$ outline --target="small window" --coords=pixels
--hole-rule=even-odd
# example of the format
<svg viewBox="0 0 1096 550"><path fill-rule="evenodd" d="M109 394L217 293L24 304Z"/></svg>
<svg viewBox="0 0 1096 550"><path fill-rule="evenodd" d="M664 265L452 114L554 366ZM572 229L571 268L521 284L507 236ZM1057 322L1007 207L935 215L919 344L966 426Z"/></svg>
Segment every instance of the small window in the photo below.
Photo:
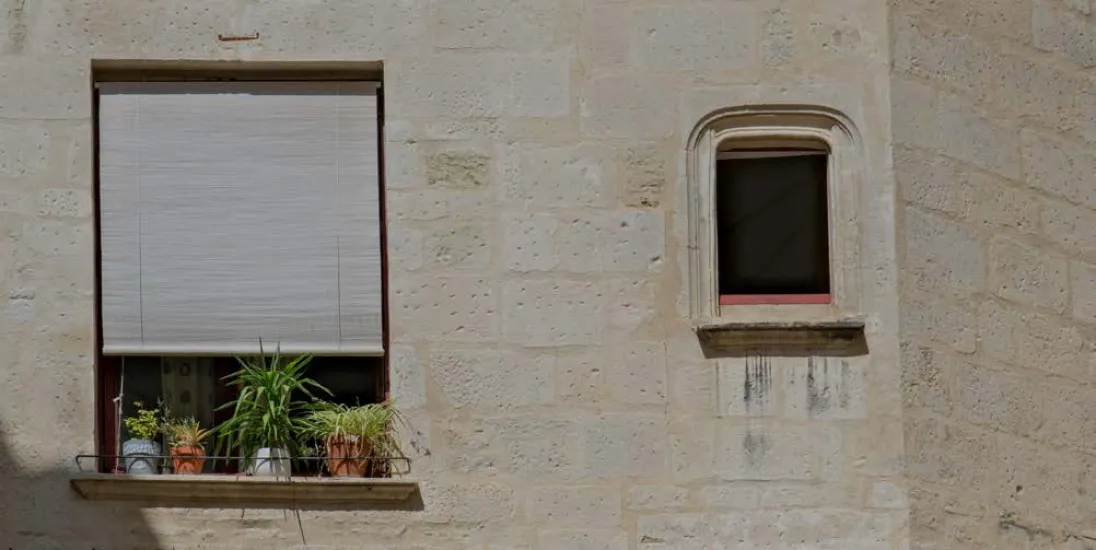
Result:
<svg viewBox="0 0 1096 550"><path fill-rule="evenodd" d="M718 152L716 166L716 204L718 287L721 305L778 304L828 304L831 300L829 262L827 188L828 156L824 146L764 147L746 144Z"/></svg>

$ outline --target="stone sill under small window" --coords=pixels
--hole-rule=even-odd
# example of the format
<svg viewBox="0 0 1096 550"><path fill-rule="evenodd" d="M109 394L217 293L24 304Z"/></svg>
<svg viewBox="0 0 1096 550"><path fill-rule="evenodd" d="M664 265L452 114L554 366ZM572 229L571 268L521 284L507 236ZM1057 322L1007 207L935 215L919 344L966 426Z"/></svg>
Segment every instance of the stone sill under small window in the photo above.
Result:
<svg viewBox="0 0 1096 550"><path fill-rule="evenodd" d="M271 477L224 475L144 475L81 473L73 476L71 483L74 490L86 500L135 501L161 506L261 507L275 505L290 507L325 507L345 509L407 505L413 507L416 500L420 499L418 482L414 481L385 478Z"/></svg>
<svg viewBox="0 0 1096 550"><path fill-rule="evenodd" d="M860 318L834 318L830 319L771 321L716 319L702 323L694 327L702 345L708 350L723 352L748 352L762 350L800 351L810 353L858 354L866 351L865 322Z"/></svg>

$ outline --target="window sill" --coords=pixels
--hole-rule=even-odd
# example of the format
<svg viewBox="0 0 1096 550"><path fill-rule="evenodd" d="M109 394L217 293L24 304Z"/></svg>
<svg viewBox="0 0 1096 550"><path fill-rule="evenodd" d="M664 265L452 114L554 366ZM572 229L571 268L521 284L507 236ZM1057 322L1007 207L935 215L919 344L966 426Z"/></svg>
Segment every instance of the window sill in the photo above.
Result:
<svg viewBox="0 0 1096 550"><path fill-rule="evenodd" d="M835 318L831 319L779 321L750 321L726 319L716 319L696 326L695 330L705 350L715 352L749 352L766 350L799 351L806 353L853 355L866 352L866 344L864 335L865 321L859 318Z"/></svg>
<svg viewBox="0 0 1096 550"><path fill-rule="evenodd" d="M74 490L87 501L139 501L158 506L177 506L258 507L282 505L306 508L318 507L347 509L375 507L381 505L412 504L419 496L419 485L414 481L380 478L314 478L304 477L282 478L227 475L139 475L83 473L74 475L70 482Z"/></svg>

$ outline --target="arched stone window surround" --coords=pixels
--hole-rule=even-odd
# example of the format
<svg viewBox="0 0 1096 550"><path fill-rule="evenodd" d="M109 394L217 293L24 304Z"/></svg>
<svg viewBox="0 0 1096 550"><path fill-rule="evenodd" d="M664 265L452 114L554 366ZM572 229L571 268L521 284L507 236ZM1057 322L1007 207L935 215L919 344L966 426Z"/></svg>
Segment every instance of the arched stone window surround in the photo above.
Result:
<svg viewBox="0 0 1096 550"><path fill-rule="evenodd" d="M715 111L702 118L691 133L687 143L687 171L690 313L695 325L721 321L798 321L829 320L859 315L860 306L859 286L860 252L859 189L862 183L864 158L860 134L849 118L834 109L818 106L794 105L759 105L731 107ZM778 145L805 141L823 145L828 151L827 196L831 304L751 305L719 306L716 230L717 226L715 196L717 154L736 143L747 141Z"/></svg>

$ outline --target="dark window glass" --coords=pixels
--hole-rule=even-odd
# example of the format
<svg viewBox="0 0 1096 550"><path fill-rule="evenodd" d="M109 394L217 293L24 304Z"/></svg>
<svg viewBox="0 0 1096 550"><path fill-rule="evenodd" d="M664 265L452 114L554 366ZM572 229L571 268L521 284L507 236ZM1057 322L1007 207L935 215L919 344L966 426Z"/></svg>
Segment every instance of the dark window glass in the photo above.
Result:
<svg viewBox="0 0 1096 550"><path fill-rule="evenodd" d="M827 156L823 154L787 153L767 154L759 153L757 158L740 158L720 159L717 164L717 208L719 291L721 295L777 294L828 294L830 290L826 190Z"/></svg>

